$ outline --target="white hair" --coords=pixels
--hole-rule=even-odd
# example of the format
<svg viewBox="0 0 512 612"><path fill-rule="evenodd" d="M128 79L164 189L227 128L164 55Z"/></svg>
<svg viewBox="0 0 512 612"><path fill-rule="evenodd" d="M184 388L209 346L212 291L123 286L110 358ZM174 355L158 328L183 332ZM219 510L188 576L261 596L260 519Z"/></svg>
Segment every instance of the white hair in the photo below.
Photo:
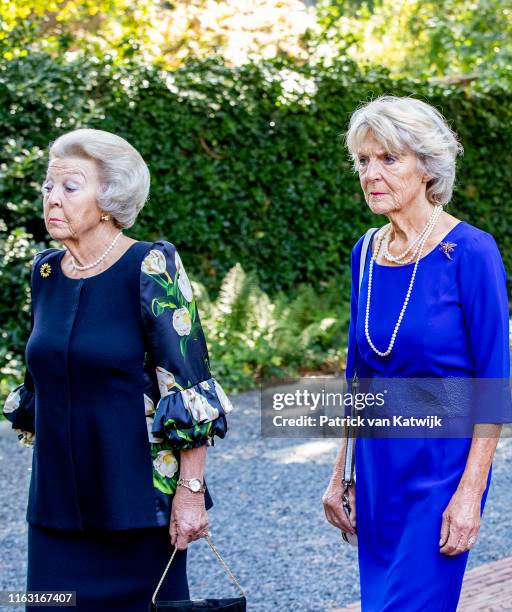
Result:
<svg viewBox="0 0 512 612"><path fill-rule="evenodd" d="M150 182L150 175L147 165L137 150L124 139L107 131L92 129L76 129L61 136L51 144L49 151L50 160L56 158L76 157L90 159L97 163L100 177L101 187L97 197L98 204L101 210L111 214L118 227L125 229L133 225L138 214L148 198Z"/></svg>
<svg viewBox="0 0 512 612"><path fill-rule="evenodd" d="M352 114L348 130L345 136L346 144L354 163L354 169L358 170L358 154L363 141L369 132L390 152L402 152L408 150L415 154L422 169L431 179L427 182L426 197L432 204L443 205L447 204L452 196L455 179L456 156L463 153L463 147L458 141L457 136L450 128L444 118L438 110L421 100L410 97L401 97L385 95L363 105Z"/></svg>

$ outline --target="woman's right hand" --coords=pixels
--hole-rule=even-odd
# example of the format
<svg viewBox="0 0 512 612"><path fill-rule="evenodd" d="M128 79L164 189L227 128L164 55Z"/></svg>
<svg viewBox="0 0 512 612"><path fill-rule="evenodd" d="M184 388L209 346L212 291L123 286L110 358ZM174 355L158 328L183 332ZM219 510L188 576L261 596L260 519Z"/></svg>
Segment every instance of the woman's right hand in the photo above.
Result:
<svg viewBox="0 0 512 612"><path fill-rule="evenodd" d="M348 497L351 509L350 519L346 514L343 505L342 496L343 498L344 488L340 478L336 480L332 478L322 498L325 515L329 523L343 531L352 534L356 534L356 510L355 487L353 484L348 491Z"/></svg>
<svg viewBox="0 0 512 612"><path fill-rule="evenodd" d="M183 550L187 548L189 543L203 537L205 537L208 533L209 516L205 508L205 502L204 493L195 493L183 486L178 486L172 502L169 532L171 539L171 544L179 550Z"/></svg>

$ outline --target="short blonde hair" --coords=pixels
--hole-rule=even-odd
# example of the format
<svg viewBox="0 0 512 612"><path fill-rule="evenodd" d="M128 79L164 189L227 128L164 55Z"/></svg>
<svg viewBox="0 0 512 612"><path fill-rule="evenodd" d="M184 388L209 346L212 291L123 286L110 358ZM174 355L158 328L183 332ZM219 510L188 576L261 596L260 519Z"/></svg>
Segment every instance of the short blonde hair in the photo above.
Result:
<svg viewBox="0 0 512 612"><path fill-rule="evenodd" d="M427 184L426 195L431 204L444 205L451 201L455 179L456 159L458 155L463 153L463 148L456 135L450 128L441 113L432 106L418 99L385 95L363 105L352 114L345 140L357 172L358 154L362 142L369 132L391 152L410 150L416 155L422 169L432 178Z"/></svg>
<svg viewBox="0 0 512 612"><path fill-rule="evenodd" d="M99 207L104 211L111 214L119 228L128 228L133 225L138 214L147 200L149 194L150 178L148 167L139 152L123 138L107 131L92 129L77 129L62 135L50 145L49 154L50 160L56 158L76 157L90 159L97 163L99 170L101 185L100 191L97 197Z"/></svg>

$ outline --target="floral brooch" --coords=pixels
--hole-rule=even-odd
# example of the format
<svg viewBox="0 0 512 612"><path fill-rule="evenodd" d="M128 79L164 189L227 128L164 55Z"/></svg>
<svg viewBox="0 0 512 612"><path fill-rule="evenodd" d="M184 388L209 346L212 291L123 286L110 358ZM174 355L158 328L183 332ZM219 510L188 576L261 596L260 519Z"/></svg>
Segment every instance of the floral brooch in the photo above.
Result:
<svg viewBox="0 0 512 612"><path fill-rule="evenodd" d="M446 242L441 242L440 245L440 250L449 258L447 259L453 260L453 259L450 255L454 250L457 245L456 243Z"/></svg>
<svg viewBox="0 0 512 612"><path fill-rule="evenodd" d="M51 271L51 267L49 263L45 263L41 265L40 270L40 274L43 278L47 278L50 275Z"/></svg>

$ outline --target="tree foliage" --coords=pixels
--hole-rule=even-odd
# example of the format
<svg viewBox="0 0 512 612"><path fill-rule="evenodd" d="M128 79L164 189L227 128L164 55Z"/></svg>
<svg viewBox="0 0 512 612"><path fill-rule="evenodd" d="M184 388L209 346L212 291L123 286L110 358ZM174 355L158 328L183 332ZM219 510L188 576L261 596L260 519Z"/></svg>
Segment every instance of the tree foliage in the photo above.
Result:
<svg viewBox="0 0 512 612"><path fill-rule="evenodd" d="M497 83L508 88L512 80L512 0L445 0L441 3L431 0L319 0L315 7L298 0L124 0L0 0L0 50L6 59L24 55L30 51L46 51L58 56L62 53L108 55L116 62L135 56L139 62L155 64L164 68L176 68L189 58L204 59L214 55L221 55L228 64L237 65L256 60L283 57L302 62L334 60L345 55L361 64L381 65L387 68L393 76L415 78L441 77L468 74L478 76L481 88Z"/></svg>
<svg viewBox="0 0 512 612"><path fill-rule="evenodd" d="M0 312L3 324L0 354L9 371L20 357L28 329L28 274L32 252L49 244L42 219L40 186L44 176L48 144L64 131L86 126L109 130L127 138L146 158L152 176L151 197L129 235L142 240L166 239L176 244L192 275L204 284L214 301L225 277L239 263L271 301L279 295L312 291L317 302L308 296L308 313L299 317L312 330L328 317L323 309L327 288L335 286L338 298L348 293L347 272L351 247L368 226L378 223L369 212L341 139L351 113L362 102L383 93L418 96L439 108L459 134L466 151L458 170L458 185L449 211L494 234L509 270L512 264L511 206L503 187L512 182L512 167L508 163L512 121L512 94L502 90L469 93L452 86L434 86L390 78L386 71L358 69L351 61L339 61L329 66L300 66L275 60L229 68L222 61L192 62L171 73L126 61L117 65L91 57L67 61L41 53L5 61L0 67L0 191L2 218L0 225ZM278 337L266 329L255 338L246 330L242 336L235 320L232 331L239 340L239 352L251 364L272 351L265 337L290 345L284 332ZM256 343L251 357L244 353L242 337ZM220 347L225 365L232 358Z"/></svg>
<svg viewBox="0 0 512 612"><path fill-rule="evenodd" d="M0 313L3 322L0 346L0 396L5 390L5 377L17 377L28 329L30 261L34 251L49 244L41 216L40 186L45 170L47 145L61 133L79 127L94 127L118 133L134 144L148 161L152 177L151 197L131 235L144 240L168 239L176 243L194 276L204 285L206 324L213 340L213 359L236 388L255 376L272 375L298 367L302 357L315 366L338 357L347 312L336 310L339 297L347 294L349 252L355 241L372 221L340 139L351 113L362 102L383 93L418 96L438 107L461 137L465 150L451 212L495 234L509 270L512 263L511 210L503 188L512 181L509 153L512 121L511 64L511 0L448 0L442 4L416 0L322 0L307 11L299 0L139 0L0 0L0 201L2 208L0 223ZM445 78L469 73L470 87L451 86ZM232 288L232 307L226 315L226 287ZM220 319L227 325L228 335L217 324ZM444 79L444 84L433 85L433 77Z"/></svg>
<svg viewBox="0 0 512 612"><path fill-rule="evenodd" d="M117 66L94 58L62 62L43 54L6 61L0 68L0 191L6 232L22 226L40 242L47 239L41 221L39 186L43 176L48 143L61 133L80 126L92 126L121 134L136 146L147 160L152 176L151 198L135 230L137 236L152 239L168 236L187 251L201 279L213 290L221 277L239 261L246 270L256 269L260 284L270 291L291 288L299 283L324 281L337 272L370 218L341 139L351 113L362 102L380 94L415 95L431 102L442 111L461 137L465 150L453 206L478 224L498 233L507 254L512 252L502 186L511 183L508 155L511 119L511 94L505 91L471 94L450 86L434 86L390 78L386 71L359 70L353 62L340 61L328 67L299 66L278 61L228 67L220 60L193 62L171 73L129 62Z"/></svg>
<svg viewBox="0 0 512 612"><path fill-rule="evenodd" d="M419 78L440 77L474 73L484 83L483 88L495 83L509 87L512 79L512 0L445 0L441 3L427 0L376 0L372 2L352 2L348 0L321 0L318 4L318 17L320 29L313 41L313 46L320 55L332 57L344 52L360 64L379 64L387 67L392 75Z"/></svg>
<svg viewBox="0 0 512 612"><path fill-rule="evenodd" d="M0 39L5 59L26 55L28 47L33 51L46 51L55 54L85 52L101 56L106 54L118 61L137 55L138 61L155 64L167 68L177 67L189 58L205 58L212 54L222 55L228 63L239 64L252 59L282 56L306 59L307 53L302 41L303 34L315 23L313 13L299 0L182 0L170 2L162 0L68 0L45 2L41 0L0 0L0 19L4 24Z"/></svg>

